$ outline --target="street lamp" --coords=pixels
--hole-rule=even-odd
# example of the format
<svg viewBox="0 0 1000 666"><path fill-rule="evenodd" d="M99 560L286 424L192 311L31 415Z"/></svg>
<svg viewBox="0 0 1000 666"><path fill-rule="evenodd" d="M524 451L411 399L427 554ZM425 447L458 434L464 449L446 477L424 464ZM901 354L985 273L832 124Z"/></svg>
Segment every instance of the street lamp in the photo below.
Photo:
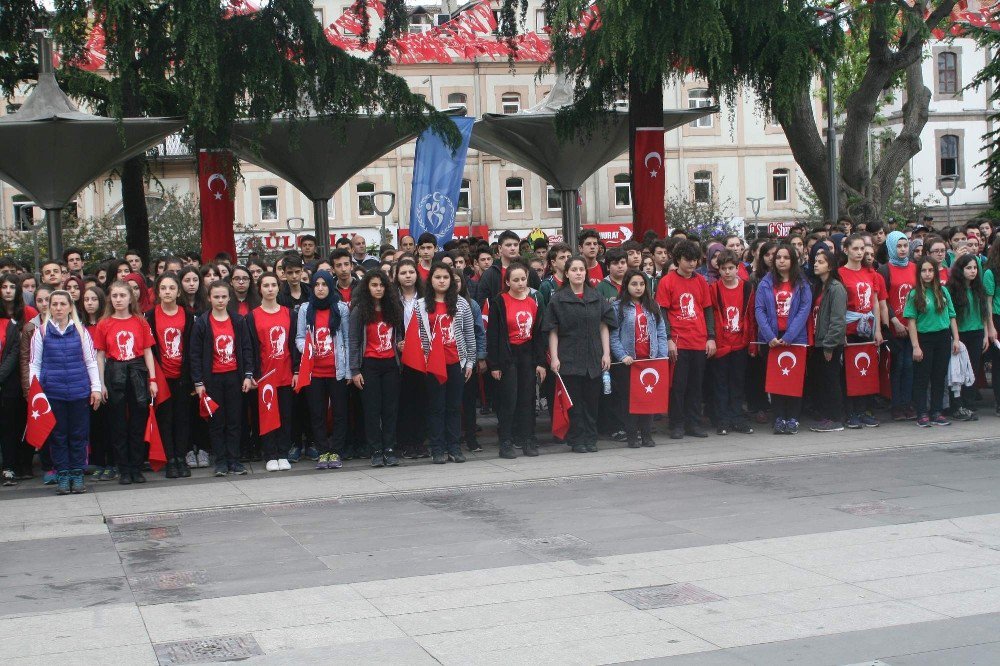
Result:
<svg viewBox="0 0 1000 666"><path fill-rule="evenodd" d="M753 236L755 240L759 234L758 221L761 203L766 197L747 197L746 199L750 204L754 217L753 229L754 229Z"/></svg>
<svg viewBox="0 0 1000 666"><path fill-rule="evenodd" d="M950 200L958 188L959 178L958 174L951 175L941 176L938 179L938 188L940 193L946 198L947 223L950 227L952 223Z"/></svg>
<svg viewBox="0 0 1000 666"><path fill-rule="evenodd" d="M390 191L382 191L373 193L372 198L372 205L374 210L381 218L381 222L380 245L388 244L390 240L387 230L386 224L386 220L394 208L396 197L395 193ZM388 204L386 208L381 208L378 203L378 197L383 196L388 197Z"/></svg>

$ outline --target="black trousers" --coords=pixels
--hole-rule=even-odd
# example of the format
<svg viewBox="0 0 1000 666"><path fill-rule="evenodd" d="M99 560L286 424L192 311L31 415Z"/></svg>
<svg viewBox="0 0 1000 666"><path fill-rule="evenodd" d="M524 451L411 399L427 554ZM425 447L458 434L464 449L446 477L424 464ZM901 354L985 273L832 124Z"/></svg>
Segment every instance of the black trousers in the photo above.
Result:
<svg viewBox="0 0 1000 666"><path fill-rule="evenodd" d="M363 398L360 391L352 384L347 384L347 428L344 446L338 452L343 457L361 457L367 455L367 438L365 432L366 418L364 414Z"/></svg>
<svg viewBox="0 0 1000 666"><path fill-rule="evenodd" d="M108 418L108 408L103 404L98 410L91 412L90 427L90 448L88 458L88 464L98 467L110 467L115 465L114 447L111 445Z"/></svg>
<svg viewBox="0 0 1000 666"><path fill-rule="evenodd" d="M361 373L364 380L364 387L360 392L363 405L368 456L372 456L395 450L396 434L398 411L400 396L400 379L399 366L395 358L380 359L367 357L362 360Z"/></svg>
<svg viewBox="0 0 1000 666"><path fill-rule="evenodd" d="M815 349L810 352L815 358L815 366L817 373L815 380L807 382L816 386L817 392L817 401L816 408L821 419L826 419L836 422L841 422L843 417L843 394L841 388L843 346L838 346L832 350L831 361L826 360L823 349Z"/></svg>
<svg viewBox="0 0 1000 666"><path fill-rule="evenodd" d="M292 408L294 416L291 425L291 448L313 445L309 413L308 392L308 388L298 393L293 392L292 403Z"/></svg>
<svg viewBox="0 0 1000 666"><path fill-rule="evenodd" d="M612 376L612 396L615 400L616 418L623 424L623 428L630 442L637 441L640 435L647 439L651 439L653 414L630 414L631 371L630 367L619 364L612 366L611 372Z"/></svg>
<svg viewBox="0 0 1000 666"><path fill-rule="evenodd" d="M927 333L918 333L918 341L924 356L923 361L914 361L914 384L913 399L919 415L940 413L942 409L948 368L950 362L952 337L949 329ZM928 404L928 386L930 391Z"/></svg>
<svg viewBox="0 0 1000 666"><path fill-rule="evenodd" d="M985 332L982 328L978 330L962 332L959 333L960 340L967 348L971 366L974 372L978 374L981 370L983 354L982 348ZM974 385L970 387L962 387L961 398L957 403L968 409L973 409L975 404L974 396L978 393Z"/></svg>
<svg viewBox="0 0 1000 666"><path fill-rule="evenodd" d="M447 365L447 381L442 386L432 374L426 374L425 383L428 398L427 421L428 437L432 454L437 455L446 453L454 455L460 453L459 441L462 392L465 384L464 375L459 362Z"/></svg>
<svg viewBox="0 0 1000 666"><path fill-rule="evenodd" d="M480 383L481 379L477 367L474 367L472 375L464 385L462 394L461 421L462 430L467 447L477 442L477 414L476 405L479 395Z"/></svg>
<svg viewBox="0 0 1000 666"><path fill-rule="evenodd" d="M745 393L748 411L753 412L767 411L770 407L767 394L764 389L766 381L766 359L760 352L755 355L748 357L745 386Z"/></svg>
<svg viewBox="0 0 1000 666"><path fill-rule="evenodd" d="M425 374L404 366L400 373L400 395L397 430L399 447L405 453L411 453L419 451L423 448L426 435L427 403L426 378Z"/></svg>
<svg viewBox="0 0 1000 666"><path fill-rule="evenodd" d="M216 466L231 465L239 463L240 432L242 409L242 378L237 371L220 374L213 374L205 379L205 387L209 396L220 406L208 422L209 435Z"/></svg>
<svg viewBox="0 0 1000 666"><path fill-rule="evenodd" d="M191 432L190 424L191 402L190 395L191 383L180 378L172 379L167 378L167 382L171 396L168 400L156 408L157 420L166 456L168 461L183 458L188 449Z"/></svg>
<svg viewBox="0 0 1000 666"><path fill-rule="evenodd" d="M31 471L32 459L35 450L23 440L26 424L27 407L24 399L20 396L9 398L0 398L0 452L4 469L13 471L17 474L24 474Z"/></svg>
<svg viewBox="0 0 1000 666"><path fill-rule="evenodd" d="M602 378L591 378L587 376L571 375L561 375L570 399L573 401L573 406L569 411L570 426L567 435L567 442L571 445L597 445L597 411L602 388Z"/></svg>
<svg viewBox="0 0 1000 666"><path fill-rule="evenodd" d="M335 453L342 455L345 447L348 422L347 383L334 377L327 378L313 377L310 385L306 388L314 443L321 454ZM326 422L327 410L332 406L333 418L332 439L327 433Z"/></svg>
<svg viewBox="0 0 1000 666"><path fill-rule="evenodd" d="M504 442L523 443L529 441L534 436L535 420L535 369L534 360L530 344L511 345L512 357L511 362L507 367L503 368L496 395L499 441Z"/></svg>
<svg viewBox="0 0 1000 666"><path fill-rule="evenodd" d="M259 433L259 421L257 388L242 394L240 452L241 458L252 459L261 449L261 445Z"/></svg>
<svg viewBox="0 0 1000 666"><path fill-rule="evenodd" d="M148 382L148 376L143 372L134 372L132 368L128 368L127 377L123 389L109 391L109 397L106 407L110 438L114 445L116 462L121 472L139 472L142 468L147 453L144 441L145 429L148 416L148 402L138 399L144 395L148 397L148 386L137 386L137 382ZM112 364L131 364L136 361L120 362L109 358L106 362L106 377Z"/></svg>
<svg viewBox="0 0 1000 666"><path fill-rule="evenodd" d="M748 355L745 349L733 350L724 356L717 358L711 364L715 415L717 426L728 428L747 422L744 410L745 381Z"/></svg>
<svg viewBox="0 0 1000 666"><path fill-rule="evenodd" d="M280 420L280 427L266 434L261 436L264 459L268 461L286 458L291 447L291 436L294 419L293 392L291 386L280 386L275 388Z"/></svg>
<svg viewBox="0 0 1000 666"><path fill-rule="evenodd" d="M701 412L702 386L706 362L706 355L704 350L679 349L670 388L669 411L669 426L671 430L694 427L699 424Z"/></svg>

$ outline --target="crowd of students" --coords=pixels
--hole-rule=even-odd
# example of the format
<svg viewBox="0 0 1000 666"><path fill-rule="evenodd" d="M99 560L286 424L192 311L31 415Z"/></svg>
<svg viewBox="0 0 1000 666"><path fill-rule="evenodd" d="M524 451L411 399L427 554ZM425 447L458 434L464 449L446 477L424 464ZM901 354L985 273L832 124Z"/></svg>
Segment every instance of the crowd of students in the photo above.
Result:
<svg viewBox="0 0 1000 666"><path fill-rule="evenodd" d="M552 410L557 382L573 400L565 442L575 453L595 452L601 436L635 447L654 446L653 417L629 411L630 366L645 359L670 358L672 378L665 420L670 439L703 438L710 423L718 435L754 432L754 425L770 423L774 434L796 434L804 411L815 417L814 432L878 426L879 396L846 395L843 362L846 345L871 341L891 354L890 419L930 426L978 419L979 392L972 380L998 358L1000 245L987 221L936 232L915 224L888 234L879 222L858 229L846 218L818 229L793 228L787 237L692 239L682 232L606 249L595 231L582 231L577 248L502 232L493 244L467 239L451 241L439 252L435 236L403 237L399 247L383 246L378 257L369 255L362 236L341 240L328 258L317 256L315 238L303 235L299 247L271 263L255 256L235 265L225 255L203 265L196 255L157 258L147 273L135 251L84 271L84 255L75 247L41 265L40 282L11 259L0 258L0 445L4 486L32 478L36 451L22 439L27 419L40 417L40 405L25 402L33 381L40 383L56 426L37 454L45 482L64 494L84 491L89 480L144 483L147 470L146 417L153 402L165 453L167 478L189 477L191 468L214 466L215 476L246 475L245 461L262 460L270 473L310 460L321 470L340 468L345 460L364 458L376 467L397 465L400 458L429 458L436 464L465 462L464 451L479 452L477 408L496 410L500 458L539 455L535 418L540 403ZM807 379L802 397L765 393L766 358L790 346L808 346ZM259 436L257 391L264 377L273 389L281 426ZM420 368L436 352L444 355L442 377ZM948 384L961 388L944 404Z"/></svg>

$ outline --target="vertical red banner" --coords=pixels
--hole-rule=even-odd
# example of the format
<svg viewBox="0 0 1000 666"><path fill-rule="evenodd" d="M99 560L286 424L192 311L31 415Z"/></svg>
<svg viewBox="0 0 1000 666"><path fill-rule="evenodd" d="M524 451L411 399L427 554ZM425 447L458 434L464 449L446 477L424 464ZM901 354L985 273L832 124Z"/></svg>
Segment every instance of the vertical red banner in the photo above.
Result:
<svg viewBox="0 0 1000 666"><path fill-rule="evenodd" d="M204 151L199 152L199 181L200 211L202 219L202 262L211 262L219 252L228 252L235 262L237 256L234 233L235 206L231 191L235 178L232 153L226 151Z"/></svg>
<svg viewBox="0 0 1000 666"><path fill-rule="evenodd" d="M641 243L646 231L652 231L659 237L666 236L665 203L665 181L664 128L638 128L635 134L633 155L634 159L632 178L634 223L634 238Z"/></svg>

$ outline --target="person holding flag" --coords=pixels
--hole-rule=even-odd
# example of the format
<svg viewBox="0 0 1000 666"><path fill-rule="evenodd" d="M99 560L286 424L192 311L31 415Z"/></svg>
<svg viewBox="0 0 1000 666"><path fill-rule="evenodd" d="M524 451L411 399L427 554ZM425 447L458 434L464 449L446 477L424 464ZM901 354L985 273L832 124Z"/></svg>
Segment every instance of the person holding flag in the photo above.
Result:
<svg viewBox="0 0 1000 666"><path fill-rule="evenodd" d="M295 344L297 321L289 308L278 303L281 286L277 274L265 271L259 278L260 305L254 308L247 316L247 325L253 350L254 370L258 385L258 398L264 410L260 415L261 443L265 461L265 468L268 472L285 471L292 469L289 460L285 457L290 449L293 415L293 391L298 382L299 352ZM265 420L273 418L273 411L277 414L278 426L270 430L264 427Z"/></svg>
<svg viewBox="0 0 1000 666"><path fill-rule="evenodd" d="M843 394L841 384L841 370L845 339L847 300L846 290L839 277L836 256L833 250L823 246L813 254L812 270L814 277L813 291L815 295L814 312L814 331L818 376L814 384L818 390L817 403L820 419L810 430L814 432L834 432L843 430Z"/></svg>
<svg viewBox="0 0 1000 666"><path fill-rule="evenodd" d="M808 344L807 327L808 318L812 308L812 296L810 287L802 275L796 251L792 245L783 242L775 252L772 267L758 285L755 303L755 315L758 331L758 341L767 354L782 354L784 348L791 345L798 345L804 348ZM797 434L802 400L800 391L797 396L771 393L771 402L774 415L774 434Z"/></svg>
<svg viewBox="0 0 1000 666"><path fill-rule="evenodd" d="M452 269L443 263L435 262L429 270L429 279L422 298L417 302L411 324L416 324L422 350L426 361L427 373L425 384L428 396L427 425L432 457L435 464L445 464L448 460L459 463L466 461L459 444L462 392L464 383L471 377L476 360L476 344L472 311L467 302L459 296Z"/></svg>
<svg viewBox="0 0 1000 666"><path fill-rule="evenodd" d="M11 273L5 273L0 278L0 354L0 413L3 417L0 433L0 452L3 464L2 479L3 486L14 486L26 467L30 469L32 450L21 441L25 426L26 407L18 370L21 331L26 312L20 278Z"/></svg>
<svg viewBox="0 0 1000 666"><path fill-rule="evenodd" d="M395 466L399 463L395 453L397 419L400 397L400 368L398 344L402 339L403 325L402 305L386 275L379 269L371 269L365 276L355 290L350 313L349 356L352 381L361 393L365 423L365 434L372 467Z"/></svg>
<svg viewBox="0 0 1000 666"><path fill-rule="evenodd" d="M401 400L398 406L397 425L397 443L403 457L408 459L425 458L430 455L424 443L426 424L426 394L423 389L425 364L420 354L418 370L401 362L400 383L400 395L408 396L406 400ZM403 257L396 264L394 284L401 306L404 342L400 346L400 351L405 351L405 339L411 323L416 304L420 297L423 287L415 259Z"/></svg>
<svg viewBox="0 0 1000 666"><path fill-rule="evenodd" d="M652 436L652 414L631 414L629 409L631 397L631 366L637 361L667 357L668 352L666 319L652 297L645 278L641 272L629 269L623 277L624 287L613 302L618 325L611 333L609 341L612 359L621 365L615 366L613 374L614 384L613 392L618 394L618 409L626 426L628 448L651 447L656 446ZM664 412L667 406L668 395L664 395L663 405ZM660 378L657 372L657 383L668 381L667 377Z"/></svg>
<svg viewBox="0 0 1000 666"><path fill-rule="evenodd" d="M85 493L84 470L87 463L87 445L89 433L89 419L88 408L97 409L102 400L102 385L93 340L80 321L69 292L57 290L50 294L47 313L30 338L29 384L39 383L42 392L33 394L27 406L29 427L47 412L54 416L55 424L47 443L57 476L58 494Z"/></svg>

